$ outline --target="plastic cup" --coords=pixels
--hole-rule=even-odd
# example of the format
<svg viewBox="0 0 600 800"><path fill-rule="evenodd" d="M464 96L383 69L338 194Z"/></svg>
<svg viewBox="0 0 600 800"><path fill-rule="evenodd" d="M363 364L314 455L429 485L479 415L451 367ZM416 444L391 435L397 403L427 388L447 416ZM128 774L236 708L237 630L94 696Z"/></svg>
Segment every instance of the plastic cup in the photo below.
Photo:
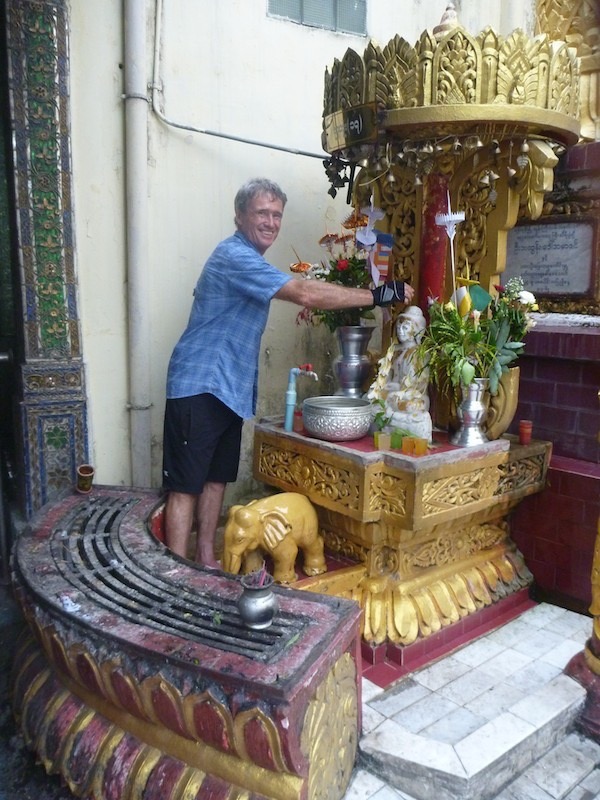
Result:
<svg viewBox="0 0 600 800"><path fill-rule="evenodd" d="M402 440L402 453L406 455L414 455L415 451L415 441L414 437L405 436Z"/></svg>
<svg viewBox="0 0 600 800"><path fill-rule="evenodd" d="M376 449L383 450L387 450L391 449L391 437L390 433L385 432L381 431L376 431L374 434L374 444Z"/></svg>
<svg viewBox="0 0 600 800"><path fill-rule="evenodd" d="M424 438L419 437L415 437L413 441L414 443L414 455L419 456L426 455L428 451L428 440Z"/></svg>

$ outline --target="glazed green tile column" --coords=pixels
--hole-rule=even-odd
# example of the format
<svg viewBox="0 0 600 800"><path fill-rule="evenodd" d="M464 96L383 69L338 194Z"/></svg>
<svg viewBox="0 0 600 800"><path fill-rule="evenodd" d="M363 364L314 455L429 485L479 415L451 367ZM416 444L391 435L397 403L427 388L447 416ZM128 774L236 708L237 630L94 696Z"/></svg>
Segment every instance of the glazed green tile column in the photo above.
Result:
<svg viewBox="0 0 600 800"><path fill-rule="evenodd" d="M6 0L10 109L12 130L22 317L22 357L19 395L21 451L19 461L24 510L27 516L74 484L77 464L88 460L87 416L77 300L73 222L69 105L68 3L64 0Z"/></svg>

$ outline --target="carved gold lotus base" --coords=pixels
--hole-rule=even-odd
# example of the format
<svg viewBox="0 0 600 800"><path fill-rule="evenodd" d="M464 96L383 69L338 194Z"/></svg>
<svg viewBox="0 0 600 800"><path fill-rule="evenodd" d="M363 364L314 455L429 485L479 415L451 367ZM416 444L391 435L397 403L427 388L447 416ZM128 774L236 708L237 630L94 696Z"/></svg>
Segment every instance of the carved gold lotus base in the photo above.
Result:
<svg viewBox="0 0 600 800"><path fill-rule="evenodd" d="M355 663L349 654L342 655L309 701L301 735L301 750L311 761L307 779L286 769L285 753L272 718L257 706L240 711L233 720L228 708L208 691L192 700L185 699L157 675L138 685L132 680L128 690L146 711L143 719L67 677L58 673L30 634L20 644L14 677L14 705L26 743L32 748L48 773L60 773L71 791L80 797L160 800L197 800L215 796L236 800L256 796L281 800L341 798L350 779L357 747L357 709ZM178 733L167 729L160 718L161 695L182 709L183 728ZM95 665L88 652L86 656L90 673L105 689L120 672L116 659L110 668ZM254 762L255 753L249 743L257 744L256 734L267 738L275 768L267 769ZM227 754L221 749L224 740L229 739L235 752ZM80 644L73 656L73 670L84 649ZM207 742L206 731L212 729L214 744Z"/></svg>
<svg viewBox="0 0 600 800"><path fill-rule="evenodd" d="M480 552L460 562L410 580L402 580L397 573L369 576L367 567L363 565L352 567L303 581L297 587L305 590L337 595L356 600L364 610L362 633L364 640L370 643L377 644L387 641L402 645L408 645L437 632L471 614L504 598L530 584L533 578L521 555L510 542L506 541L497 546Z"/></svg>
<svg viewBox="0 0 600 800"><path fill-rule="evenodd" d="M316 506L327 552L349 558L355 565L298 582L298 588L357 600L363 610L362 637L370 645L388 642L403 646L414 644L530 585L532 576L510 536L507 514L525 497L544 489L551 448L548 442L535 442L524 448L511 436L468 449L441 445L422 458L374 450L366 440L341 444L317 441L299 433L284 433L278 421L260 423L255 430L255 476L272 487L304 493Z"/></svg>

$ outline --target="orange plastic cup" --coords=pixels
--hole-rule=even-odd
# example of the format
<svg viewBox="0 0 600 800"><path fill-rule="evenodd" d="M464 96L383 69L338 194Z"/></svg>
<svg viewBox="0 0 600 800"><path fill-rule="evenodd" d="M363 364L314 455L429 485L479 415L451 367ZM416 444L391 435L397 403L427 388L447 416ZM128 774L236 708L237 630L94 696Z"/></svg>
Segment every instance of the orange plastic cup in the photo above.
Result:
<svg viewBox="0 0 600 800"><path fill-rule="evenodd" d="M426 438L415 437L413 441L414 445L414 456L421 456L426 454L428 450L428 442Z"/></svg>
<svg viewBox="0 0 600 800"><path fill-rule="evenodd" d="M402 450L401 448L402 453L407 455L411 455L411 456L415 454L415 441L414 437L405 436L402 440Z"/></svg>

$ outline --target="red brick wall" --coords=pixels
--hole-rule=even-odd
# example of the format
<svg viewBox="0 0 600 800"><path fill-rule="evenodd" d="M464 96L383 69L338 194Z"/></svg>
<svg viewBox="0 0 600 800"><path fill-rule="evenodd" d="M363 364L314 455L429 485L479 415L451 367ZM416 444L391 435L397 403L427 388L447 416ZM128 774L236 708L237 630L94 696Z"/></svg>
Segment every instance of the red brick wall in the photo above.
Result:
<svg viewBox="0 0 600 800"><path fill-rule="evenodd" d="M557 326L550 328L534 328L527 337L525 353L519 361L521 368L518 408L510 432L517 432L519 418L532 419L535 438L553 441L553 454L600 464L600 444L597 437L600 427L600 407L598 395L600 388L600 327L576 328Z"/></svg>
<svg viewBox="0 0 600 800"><path fill-rule="evenodd" d="M515 511L511 520L511 534L535 578L534 595L540 600L544 599L583 612L587 611L591 600L591 584L590 579L594 546L600 514L600 466L562 457L553 457L548 478L548 488L542 493L526 498Z"/></svg>
<svg viewBox="0 0 600 800"><path fill-rule="evenodd" d="M511 520L512 535L535 579L534 592L538 598L586 612L591 599L591 566L600 510L600 406L598 400L600 385L600 328L535 328L527 338L526 355L521 358L521 376L518 409L510 432L516 432L519 418L533 419L534 438L544 439L554 443L547 490L525 499L515 511Z"/></svg>

